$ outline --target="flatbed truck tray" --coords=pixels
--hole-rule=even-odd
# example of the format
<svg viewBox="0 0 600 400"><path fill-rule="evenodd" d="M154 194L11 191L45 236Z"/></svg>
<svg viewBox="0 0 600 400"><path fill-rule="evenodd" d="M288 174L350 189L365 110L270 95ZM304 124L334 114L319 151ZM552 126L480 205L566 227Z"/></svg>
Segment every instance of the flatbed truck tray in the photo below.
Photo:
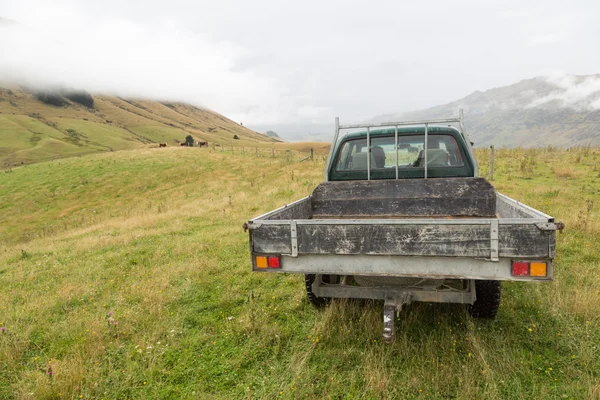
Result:
<svg viewBox="0 0 600 400"><path fill-rule="evenodd" d="M313 219L312 196L308 196L293 203L248 221L252 259L261 254L274 254L282 256L279 272L302 273L379 275L508 280L551 280L553 276L552 260L555 256L555 245L557 224L552 217L498 193L496 197L496 217L460 218L413 218ZM512 276L510 262L515 259L529 259L547 261L547 275L542 277ZM274 271L268 268L259 268L253 261L253 271Z"/></svg>

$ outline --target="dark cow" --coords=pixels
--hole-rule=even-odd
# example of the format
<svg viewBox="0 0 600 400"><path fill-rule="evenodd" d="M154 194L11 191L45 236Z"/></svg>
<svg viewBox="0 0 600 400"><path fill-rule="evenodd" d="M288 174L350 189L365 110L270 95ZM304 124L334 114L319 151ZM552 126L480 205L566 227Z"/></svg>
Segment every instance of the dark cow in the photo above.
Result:
<svg viewBox="0 0 600 400"><path fill-rule="evenodd" d="M167 144L165 143L159 143L159 148L166 147L167 147Z"/></svg>
<svg viewBox="0 0 600 400"><path fill-rule="evenodd" d="M180 146L185 147L183 146L187 146L187 143L183 142L184 143L180 143Z"/></svg>
<svg viewBox="0 0 600 400"><path fill-rule="evenodd" d="M198 147L208 147L208 142L204 141L198 141L197 143Z"/></svg>

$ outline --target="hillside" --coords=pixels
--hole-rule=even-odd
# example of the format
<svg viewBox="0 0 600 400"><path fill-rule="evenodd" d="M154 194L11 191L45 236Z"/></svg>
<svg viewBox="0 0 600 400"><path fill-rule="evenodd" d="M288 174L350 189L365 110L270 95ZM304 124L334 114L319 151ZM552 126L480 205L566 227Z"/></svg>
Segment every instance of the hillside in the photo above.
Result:
<svg viewBox="0 0 600 400"><path fill-rule="evenodd" d="M600 145L600 75L578 76L568 75L557 78L538 77L521 81L512 85L481 91L477 91L463 98L446 104L419 111L381 115L375 118L378 121L406 119L442 118L458 115L458 109L463 108L465 113L465 126L477 146L485 146L492 145L514 147L518 146L531 147L551 145L565 147L583 145Z"/></svg>
<svg viewBox="0 0 600 400"><path fill-rule="evenodd" d="M162 142L172 146L184 141L186 136L191 135L197 140L220 144L260 147L277 141L274 139L246 128L215 112L182 103L129 99L110 96L90 96L84 92L38 92L20 89L0 88L0 167L97 152L138 148ZM43 103L39 98L43 98L47 102L53 101L60 106ZM235 134L240 140L233 140ZM93 106L88 107L78 102ZM64 96L70 96L74 101Z"/></svg>
<svg viewBox="0 0 600 400"><path fill-rule="evenodd" d="M0 177L0 327L0 398L5 399L305 399L595 399L599 397L600 290L600 254L598 149L561 150L553 149L501 149L496 152L495 186L502 192L564 221L567 227L556 239L555 282L503 282L502 304L496 321L474 321L460 306L415 303L401 310L394 344L381 344L382 303L334 301L330 307L317 311L305 299L303 275L251 273L247 233L243 233L242 222L306 195L322 180L323 161L288 163L284 158L256 157L254 153L234 154L203 148L189 149L172 147L101 153L14 168ZM477 154L485 176L488 151L478 150Z"/></svg>

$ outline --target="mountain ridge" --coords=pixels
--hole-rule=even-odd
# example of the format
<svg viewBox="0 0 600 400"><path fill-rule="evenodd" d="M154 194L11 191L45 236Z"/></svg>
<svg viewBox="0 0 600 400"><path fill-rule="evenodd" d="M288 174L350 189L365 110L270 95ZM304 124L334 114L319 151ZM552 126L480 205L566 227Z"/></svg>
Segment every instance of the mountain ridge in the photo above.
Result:
<svg viewBox="0 0 600 400"><path fill-rule="evenodd" d="M475 91L455 101L422 110L407 112L386 114L375 117L374 121L444 118L457 115L460 108L464 109L465 119L465 127L477 146L496 145L510 147L537 147L541 145L552 145L564 147L588 145L600 145L600 73L591 75L564 75L553 77L536 77L522 80L514 84L481 91Z"/></svg>

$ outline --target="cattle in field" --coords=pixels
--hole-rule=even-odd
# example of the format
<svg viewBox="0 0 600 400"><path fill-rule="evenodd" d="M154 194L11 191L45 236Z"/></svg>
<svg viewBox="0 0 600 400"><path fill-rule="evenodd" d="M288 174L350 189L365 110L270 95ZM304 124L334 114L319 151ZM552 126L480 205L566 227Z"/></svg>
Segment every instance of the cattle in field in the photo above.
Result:
<svg viewBox="0 0 600 400"><path fill-rule="evenodd" d="M180 146L185 147L183 146L187 146L187 143L183 142L185 143L180 143Z"/></svg>
<svg viewBox="0 0 600 400"><path fill-rule="evenodd" d="M208 147L208 142L204 141L198 141L197 144L198 147Z"/></svg>
<svg viewBox="0 0 600 400"><path fill-rule="evenodd" d="M159 148L166 147L167 147L167 144L165 143L159 143Z"/></svg>

